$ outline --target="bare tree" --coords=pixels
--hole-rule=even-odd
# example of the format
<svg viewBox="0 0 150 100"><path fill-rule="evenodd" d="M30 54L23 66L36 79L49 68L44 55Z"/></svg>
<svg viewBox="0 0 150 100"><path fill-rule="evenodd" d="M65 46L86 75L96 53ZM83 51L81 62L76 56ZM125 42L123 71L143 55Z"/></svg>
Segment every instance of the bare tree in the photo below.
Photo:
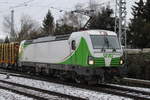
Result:
<svg viewBox="0 0 150 100"><path fill-rule="evenodd" d="M74 14L70 12L66 12L63 17L62 20L62 24L65 24L70 26L79 28L81 25L80 26L81 23L77 20L79 19L77 14Z"/></svg>
<svg viewBox="0 0 150 100"><path fill-rule="evenodd" d="M29 39L36 38L36 37L40 32L40 27L38 23L39 22L37 22L31 18L31 17L27 15L23 15L21 18L21 24L20 29L18 33L18 40L21 41L19 40Z"/></svg>
<svg viewBox="0 0 150 100"><path fill-rule="evenodd" d="M10 16L6 15L8 16L4 16L3 21L3 30L6 34L10 35L11 27L11 21Z"/></svg>
<svg viewBox="0 0 150 100"><path fill-rule="evenodd" d="M82 5L81 4L77 4L75 7L75 10L74 11L66 12L64 14L62 18L61 17L59 21L58 21L60 25L66 25L79 29L83 27L87 19L87 16L79 12L84 10Z"/></svg>
<svg viewBox="0 0 150 100"><path fill-rule="evenodd" d="M16 37L16 30L14 28L12 33L11 31L12 29L12 24L11 19L9 15L5 16L4 15L3 22L3 30L5 33L6 34L7 34L10 40L14 41L14 40Z"/></svg>

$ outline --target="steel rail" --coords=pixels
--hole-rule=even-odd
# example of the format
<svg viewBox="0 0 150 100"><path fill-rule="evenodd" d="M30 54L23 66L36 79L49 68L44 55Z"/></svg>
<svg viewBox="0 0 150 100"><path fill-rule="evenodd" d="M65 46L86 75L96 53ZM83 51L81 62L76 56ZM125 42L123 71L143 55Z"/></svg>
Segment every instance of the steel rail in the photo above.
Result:
<svg viewBox="0 0 150 100"><path fill-rule="evenodd" d="M52 91L48 90L46 90L34 87L29 86L16 83L6 81L2 80L0 80L0 88L12 91L19 94L27 96L33 98L40 100L49 100L54 99L51 97L57 96L59 98L64 98L64 100L66 99L77 100L86 100L86 98L83 98L70 95L65 94ZM42 95L39 95L40 94Z"/></svg>
<svg viewBox="0 0 150 100"><path fill-rule="evenodd" d="M114 86L107 84L94 85L90 85L80 84L72 83L71 81L71 83L58 80L57 79L57 78L48 79L40 77L28 75L16 74L10 73L10 75L18 77L22 77L32 79L39 80L43 81L56 83L61 84L67 85L69 86L73 86L79 88L90 90L98 92L109 93L107 94L112 94L120 96L132 98L138 100L136 99L141 100L150 100L150 92L143 91L139 90L133 89L122 87ZM7 74L7 72L2 73L5 74Z"/></svg>

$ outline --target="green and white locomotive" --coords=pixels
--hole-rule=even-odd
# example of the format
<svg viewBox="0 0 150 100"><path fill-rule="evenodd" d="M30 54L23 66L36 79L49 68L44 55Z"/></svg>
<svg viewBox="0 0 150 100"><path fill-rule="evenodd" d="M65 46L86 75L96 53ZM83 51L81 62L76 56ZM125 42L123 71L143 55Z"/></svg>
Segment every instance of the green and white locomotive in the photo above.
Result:
<svg viewBox="0 0 150 100"><path fill-rule="evenodd" d="M97 82L103 82L104 80L108 80L114 77L115 76L120 74L120 70L123 64L123 51L120 43L117 37L116 33L112 32L113 31L99 30L87 30L85 31L73 32L73 33L69 35L57 36L52 36L30 40L22 41L19 48L19 55L18 64L21 68L25 70L29 70L35 72L40 72L45 74L52 75L59 77L62 77L68 79L73 79L77 82L88 82L92 81Z"/></svg>

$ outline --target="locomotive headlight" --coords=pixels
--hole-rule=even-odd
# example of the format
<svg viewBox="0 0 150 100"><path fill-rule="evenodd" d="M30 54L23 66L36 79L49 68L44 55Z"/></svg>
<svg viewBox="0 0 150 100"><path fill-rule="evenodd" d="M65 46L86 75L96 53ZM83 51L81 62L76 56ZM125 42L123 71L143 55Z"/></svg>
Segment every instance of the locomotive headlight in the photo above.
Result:
<svg viewBox="0 0 150 100"><path fill-rule="evenodd" d="M94 64L94 60L93 57L89 57L88 59L88 63L89 65L93 65Z"/></svg>
<svg viewBox="0 0 150 100"><path fill-rule="evenodd" d="M94 61L93 60L89 60L89 64L92 65L94 64Z"/></svg>
<svg viewBox="0 0 150 100"><path fill-rule="evenodd" d="M120 60L120 64L122 65L123 64L123 60Z"/></svg>

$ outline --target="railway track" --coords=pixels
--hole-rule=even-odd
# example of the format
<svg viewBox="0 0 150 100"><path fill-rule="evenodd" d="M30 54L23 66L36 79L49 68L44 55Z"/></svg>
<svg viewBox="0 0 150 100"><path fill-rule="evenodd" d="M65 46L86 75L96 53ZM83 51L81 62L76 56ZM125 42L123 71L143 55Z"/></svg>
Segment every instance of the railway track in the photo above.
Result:
<svg viewBox="0 0 150 100"><path fill-rule="evenodd" d="M123 78L121 81L127 84L135 84L139 86L149 87L150 89L150 81L148 80L135 79L131 78Z"/></svg>
<svg viewBox="0 0 150 100"><path fill-rule="evenodd" d="M23 95L28 97L33 98L37 100L57 100L59 98L61 100L87 100L83 98L82 98L69 95L55 92L53 91L49 91L38 88L33 87L29 86L16 83L6 81L2 80L0 80L0 88L11 91L15 92L15 93Z"/></svg>
<svg viewBox="0 0 150 100"><path fill-rule="evenodd" d="M134 89L127 88L119 86L109 85L106 84L102 84L97 87L99 88L94 87L96 88L92 88L94 89L92 90L101 91L112 94L116 95L120 95L120 96L132 98L136 100L150 100L150 92L143 91Z"/></svg>
<svg viewBox="0 0 150 100"><path fill-rule="evenodd" d="M126 88L120 85L121 86L117 86L109 84L105 84L95 85L97 86L93 85L90 85L90 86L79 84L64 82L61 81L56 79L47 79L41 78L34 76L26 75L16 74L10 73L10 75L19 77L23 77L32 79L45 81L50 82L62 84L72 86L79 88L90 90L98 92L109 93L107 94L112 94L125 97L132 98L136 100L150 100L150 92L143 91L134 89ZM3 72L3 74L7 74L7 72Z"/></svg>
<svg viewBox="0 0 150 100"><path fill-rule="evenodd" d="M79 85L73 85L77 87L86 89L91 90L98 92L101 92L111 94L120 96L125 97L131 98L135 100L150 100L150 92L138 90L134 89L126 88L122 86L117 86L113 85L109 84L111 85L107 84L98 84L100 85L93 86Z"/></svg>

